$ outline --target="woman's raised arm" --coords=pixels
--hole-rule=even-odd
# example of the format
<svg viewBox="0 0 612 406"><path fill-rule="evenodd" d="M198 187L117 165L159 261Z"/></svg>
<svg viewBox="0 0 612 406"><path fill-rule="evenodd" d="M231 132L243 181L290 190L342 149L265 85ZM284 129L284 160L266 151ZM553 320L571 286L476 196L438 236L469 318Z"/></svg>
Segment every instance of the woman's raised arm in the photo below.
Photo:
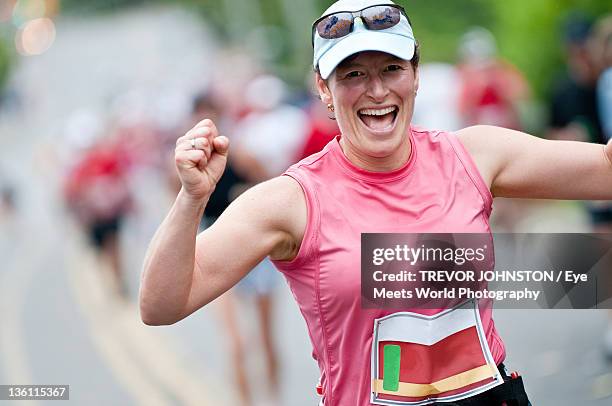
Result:
<svg viewBox="0 0 612 406"><path fill-rule="evenodd" d="M581 200L612 200L612 141L606 145L572 141L556 141L541 139L521 132L493 126L476 126L460 130L456 134L473 158L485 181L490 187L492 194L497 197Z"/></svg>
<svg viewBox="0 0 612 406"><path fill-rule="evenodd" d="M306 205L302 190L297 182L285 176L266 181L246 192L233 202L214 225L196 237L199 223L206 204L225 167L228 143L224 137L217 137L217 130L210 120L205 120L177 141L176 162L182 184L182 188L170 212L157 231L147 251L142 272L139 303L142 321L150 325L163 325L175 323L216 298L235 284L259 262L268 255L275 259L290 259L297 253L306 223Z"/></svg>

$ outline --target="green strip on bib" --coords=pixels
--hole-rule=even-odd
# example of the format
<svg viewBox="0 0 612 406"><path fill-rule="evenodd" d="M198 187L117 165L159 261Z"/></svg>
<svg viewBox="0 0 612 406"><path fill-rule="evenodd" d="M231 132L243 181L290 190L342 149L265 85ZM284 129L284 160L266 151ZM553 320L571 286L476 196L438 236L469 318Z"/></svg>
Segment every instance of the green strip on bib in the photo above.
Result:
<svg viewBox="0 0 612 406"><path fill-rule="evenodd" d="M396 345L385 345L383 348L383 389L387 391L397 391L399 388L400 363L401 351L400 346Z"/></svg>

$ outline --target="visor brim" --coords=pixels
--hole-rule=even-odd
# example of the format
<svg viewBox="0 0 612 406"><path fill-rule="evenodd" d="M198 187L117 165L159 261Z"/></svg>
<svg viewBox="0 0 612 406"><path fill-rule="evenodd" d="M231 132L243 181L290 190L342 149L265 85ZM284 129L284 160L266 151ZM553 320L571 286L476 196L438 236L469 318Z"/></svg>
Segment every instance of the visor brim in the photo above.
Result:
<svg viewBox="0 0 612 406"><path fill-rule="evenodd" d="M395 33L370 31L361 31L363 32L352 33L333 46L328 52L321 56L318 63L319 71L323 79L328 79L331 74L343 60L357 53L367 51L377 51L387 53L395 56L401 59L410 60L414 57L415 49L415 39Z"/></svg>

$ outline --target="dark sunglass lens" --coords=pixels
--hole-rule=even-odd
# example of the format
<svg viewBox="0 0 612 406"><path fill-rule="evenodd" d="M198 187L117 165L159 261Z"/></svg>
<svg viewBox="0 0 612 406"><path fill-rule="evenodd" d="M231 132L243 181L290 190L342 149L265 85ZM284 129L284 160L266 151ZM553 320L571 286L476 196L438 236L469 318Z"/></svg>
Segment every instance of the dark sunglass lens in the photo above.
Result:
<svg viewBox="0 0 612 406"><path fill-rule="evenodd" d="M352 23L352 14L348 13L339 13L328 16L319 22L316 27L318 33L322 38L329 39L339 38L348 35L350 31Z"/></svg>
<svg viewBox="0 0 612 406"><path fill-rule="evenodd" d="M371 30L381 30L390 28L398 24L400 20L400 10L394 7L380 6L376 6L364 10L362 13L363 20L367 28Z"/></svg>

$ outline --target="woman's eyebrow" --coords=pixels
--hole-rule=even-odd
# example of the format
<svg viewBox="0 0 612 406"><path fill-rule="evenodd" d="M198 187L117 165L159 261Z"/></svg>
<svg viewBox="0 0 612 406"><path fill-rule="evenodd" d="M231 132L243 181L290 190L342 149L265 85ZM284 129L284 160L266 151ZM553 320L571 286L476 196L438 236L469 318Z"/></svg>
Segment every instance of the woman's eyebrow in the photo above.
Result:
<svg viewBox="0 0 612 406"><path fill-rule="evenodd" d="M390 55L384 59L384 63L395 63L410 62L392 55Z"/></svg>
<svg viewBox="0 0 612 406"><path fill-rule="evenodd" d="M339 70L347 70L352 69L357 67L361 68L365 65L363 65L357 62L352 61L341 64L339 67Z"/></svg>

